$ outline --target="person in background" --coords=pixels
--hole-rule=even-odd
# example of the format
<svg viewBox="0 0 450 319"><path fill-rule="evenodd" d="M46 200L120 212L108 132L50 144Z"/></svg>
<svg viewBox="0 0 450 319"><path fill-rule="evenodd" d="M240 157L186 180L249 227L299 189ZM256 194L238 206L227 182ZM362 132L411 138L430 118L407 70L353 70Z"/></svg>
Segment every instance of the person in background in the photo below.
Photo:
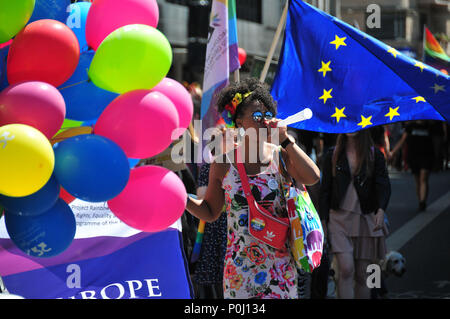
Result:
<svg viewBox="0 0 450 319"><path fill-rule="evenodd" d="M379 126L375 126L370 128L371 136L375 146L376 147L382 152L386 160L387 160L390 153L390 143L388 133L384 126L380 125Z"/></svg>
<svg viewBox="0 0 450 319"><path fill-rule="evenodd" d="M419 211L424 211L426 210L429 187L429 174L433 167L435 155L434 154L432 134L432 121L415 121L406 123L404 132L401 138L392 150L389 157L394 158L396 154L403 146L406 142L407 148L407 162L410 169L414 176L416 188L416 192L419 204Z"/></svg>
<svg viewBox="0 0 450 319"><path fill-rule="evenodd" d="M325 154L327 154L328 150L336 145L337 134L333 133L325 133L321 132L320 134L319 132L319 139L317 155L317 162L320 168L323 164L323 162Z"/></svg>
<svg viewBox="0 0 450 319"><path fill-rule="evenodd" d="M239 298L243 299L256 298L298 299L297 274L295 262L291 254L288 241L284 244L282 249L276 249L250 235L248 225L249 209L235 162L234 150L211 163L208 185L204 199L198 200L188 197L187 202L187 210L196 217L207 222L212 222L218 219L222 213L222 208L226 204L227 224L227 250L225 255L223 280L224 298ZM237 150L242 157L243 163L249 182L253 187L255 197L259 204L264 206L275 217L287 217L286 203L279 186L290 176L298 183L309 185L315 184L319 179L319 170L315 164L295 143L292 137L288 135L286 127L278 127L277 131L280 141L282 155L288 170L280 172L278 164L279 148L260 137L262 133L270 127L276 127L276 105L267 86L255 79L249 78L237 83L233 84L222 90L218 100L218 108L227 124L238 129L242 142ZM256 148L257 156L254 162L249 159L256 154L250 154L250 145ZM256 134L245 134L251 130L255 130Z"/></svg>
<svg viewBox="0 0 450 319"><path fill-rule="evenodd" d="M388 131L389 143L390 146L394 145L395 146L399 140L400 140L404 130L402 122L396 122L385 126L387 131ZM403 148L402 148L396 153L394 157L390 158L391 154L391 146L390 148L387 161L389 165L394 168L398 171L404 170L403 157L403 149L406 149L406 143Z"/></svg>
<svg viewBox="0 0 450 319"><path fill-rule="evenodd" d="M386 255L386 247L385 238L388 234L384 221L384 216L391 194L391 188L385 160L380 150L374 146L369 130L364 130L354 133L339 134L337 138L336 147L329 150L325 156L324 161L320 191L320 201L319 210L322 218L328 220L327 227L331 250L337 263L337 293L339 298L347 299L360 298L366 299L370 298L370 291L366 284L367 276L367 265L378 262Z"/></svg>

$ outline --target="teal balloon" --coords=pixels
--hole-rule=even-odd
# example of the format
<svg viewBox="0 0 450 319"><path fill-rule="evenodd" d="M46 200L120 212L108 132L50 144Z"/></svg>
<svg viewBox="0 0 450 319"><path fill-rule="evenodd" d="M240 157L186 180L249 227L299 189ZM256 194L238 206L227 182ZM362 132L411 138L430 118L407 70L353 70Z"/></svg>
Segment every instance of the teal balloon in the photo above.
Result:
<svg viewBox="0 0 450 319"><path fill-rule="evenodd" d="M127 158L123 150L114 142L103 136L92 134L84 134L71 137L54 145L55 161L54 173L58 181L65 190L70 194L82 200L90 202L102 202L111 199L120 194L127 184L130 173L130 166Z"/></svg>
<svg viewBox="0 0 450 319"><path fill-rule="evenodd" d="M58 199L56 203L48 211L36 216L23 216L9 213L7 210L5 213L5 222L7 231L11 239L16 246L25 253L33 257L46 258L53 257L61 253L67 249L73 241L76 230L76 222L75 217L71 209L62 199Z"/></svg>
<svg viewBox="0 0 450 319"><path fill-rule="evenodd" d="M39 190L31 195L23 197L9 197L4 195L0 195L0 206L2 206L10 213L25 216L36 216L49 210L56 202L59 197L60 191L60 186L54 175L52 175L48 182Z"/></svg>

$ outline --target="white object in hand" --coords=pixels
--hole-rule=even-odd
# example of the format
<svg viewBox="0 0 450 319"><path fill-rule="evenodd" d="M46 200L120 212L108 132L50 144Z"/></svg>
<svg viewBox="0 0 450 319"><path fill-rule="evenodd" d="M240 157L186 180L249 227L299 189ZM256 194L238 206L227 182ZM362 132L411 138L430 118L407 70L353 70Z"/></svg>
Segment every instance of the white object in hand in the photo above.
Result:
<svg viewBox="0 0 450 319"><path fill-rule="evenodd" d="M310 119L311 118L313 114L311 110L312 109L306 108L305 109L295 114L290 116L283 120L279 122L278 123L278 127L282 126L286 126L295 123Z"/></svg>

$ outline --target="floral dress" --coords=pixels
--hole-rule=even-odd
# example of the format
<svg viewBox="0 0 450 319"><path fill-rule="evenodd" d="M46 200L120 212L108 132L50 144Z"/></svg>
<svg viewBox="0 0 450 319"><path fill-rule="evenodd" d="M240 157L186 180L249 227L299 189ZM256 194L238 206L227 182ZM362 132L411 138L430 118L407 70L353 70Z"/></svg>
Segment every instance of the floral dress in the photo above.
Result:
<svg viewBox="0 0 450 319"><path fill-rule="evenodd" d="M223 281L225 299L235 298L240 299L256 298L265 299L297 299L298 295L297 286L297 272L295 264L290 252L288 241L283 250L278 250L263 243L251 236L248 230L248 204L242 188L239 173L234 165L230 164L230 168L223 179L222 186L225 191L225 200L227 216L227 248L225 258L224 276ZM256 175L248 175L250 185L256 201L276 216L287 217L284 197L281 192L280 185L282 181L275 161L272 161L266 170Z"/></svg>

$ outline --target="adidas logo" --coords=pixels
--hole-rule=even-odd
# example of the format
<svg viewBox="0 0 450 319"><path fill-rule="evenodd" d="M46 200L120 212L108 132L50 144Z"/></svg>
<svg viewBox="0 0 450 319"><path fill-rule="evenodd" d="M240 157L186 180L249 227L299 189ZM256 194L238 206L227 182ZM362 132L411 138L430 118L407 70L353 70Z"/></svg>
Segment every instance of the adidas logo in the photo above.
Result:
<svg viewBox="0 0 450 319"><path fill-rule="evenodd" d="M272 233L274 232L267 231L265 236L263 237L266 239L272 241L272 239L276 236Z"/></svg>

